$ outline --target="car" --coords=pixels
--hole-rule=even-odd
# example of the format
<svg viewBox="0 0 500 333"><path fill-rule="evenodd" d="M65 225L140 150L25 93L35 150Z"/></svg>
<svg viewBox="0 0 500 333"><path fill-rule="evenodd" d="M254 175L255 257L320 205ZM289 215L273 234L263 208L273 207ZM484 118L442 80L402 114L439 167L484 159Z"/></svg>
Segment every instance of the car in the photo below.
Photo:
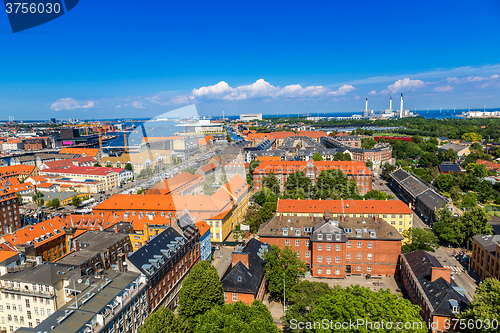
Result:
<svg viewBox="0 0 500 333"><path fill-rule="evenodd" d="M380 183L381 186L385 185L383 184L385 183Z"/></svg>

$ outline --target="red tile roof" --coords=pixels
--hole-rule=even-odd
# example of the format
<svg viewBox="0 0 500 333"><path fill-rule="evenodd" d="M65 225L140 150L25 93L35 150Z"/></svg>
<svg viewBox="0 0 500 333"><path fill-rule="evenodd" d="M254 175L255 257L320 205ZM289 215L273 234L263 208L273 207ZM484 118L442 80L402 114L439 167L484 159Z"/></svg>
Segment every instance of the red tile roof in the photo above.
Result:
<svg viewBox="0 0 500 333"><path fill-rule="evenodd" d="M119 173L122 169L107 167L82 166L72 166L65 168L46 169L39 171L44 174L48 173L63 174L86 175L106 176L111 173L115 172Z"/></svg>
<svg viewBox="0 0 500 333"><path fill-rule="evenodd" d="M95 148L71 148L67 147L69 148L62 148L59 152L59 154L74 154L78 155L95 157L99 154L99 149Z"/></svg>
<svg viewBox="0 0 500 333"><path fill-rule="evenodd" d="M298 136L305 136L313 138L319 138L327 136L326 132L322 131L299 131L298 134Z"/></svg>
<svg viewBox="0 0 500 333"><path fill-rule="evenodd" d="M94 159L95 158L89 156L85 156L85 157L74 158L48 162L42 163L46 166L51 169L62 168L64 168L72 166L77 166L83 164L94 164L98 162Z"/></svg>
<svg viewBox="0 0 500 333"><path fill-rule="evenodd" d="M200 232L200 236L202 236L206 233L210 231L210 227L206 222L202 221L198 222L196 224Z"/></svg>
<svg viewBox="0 0 500 333"><path fill-rule="evenodd" d="M65 237L65 229L66 225L65 221L58 217L55 218L51 219L19 229L12 234L4 235L3 239L11 245L25 244L29 241L33 243L36 248L47 243L59 237Z"/></svg>
<svg viewBox="0 0 500 333"><path fill-rule="evenodd" d="M476 162L477 164L481 164L485 165L488 169L489 170L500 170L500 164L498 163L493 162L480 159L479 158Z"/></svg>
<svg viewBox="0 0 500 333"><path fill-rule="evenodd" d="M321 214L328 210L332 213L339 214L345 213L346 214L412 214L412 210L403 202L400 200L321 200L304 200L278 199L277 212L282 213L319 213Z"/></svg>
<svg viewBox="0 0 500 333"><path fill-rule="evenodd" d="M34 171L36 167L35 166L19 164L20 165L16 165L0 167L0 177L7 177L19 175L29 175Z"/></svg>
<svg viewBox="0 0 500 333"><path fill-rule="evenodd" d="M287 174L299 171L303 171L308 163L313 163L316 168L320 171L334 169L341 169L346 175L372 175L372 173L362 161L262 161L259 166L255 169L254 174L262 173L267 175L270 171L276 174Z"/></svg>

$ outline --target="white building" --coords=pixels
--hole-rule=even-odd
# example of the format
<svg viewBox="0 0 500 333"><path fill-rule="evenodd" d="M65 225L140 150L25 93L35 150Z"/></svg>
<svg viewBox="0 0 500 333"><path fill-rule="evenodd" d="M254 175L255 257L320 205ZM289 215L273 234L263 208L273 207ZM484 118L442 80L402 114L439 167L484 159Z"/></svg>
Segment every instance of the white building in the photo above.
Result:
<svg viewBox="0 0 500 333"><path fill-rule="evenodd" d="M246 122L254 120L262 120L262 113L255 113L251 114L240 114L240 121L242 121Z"/></svg>

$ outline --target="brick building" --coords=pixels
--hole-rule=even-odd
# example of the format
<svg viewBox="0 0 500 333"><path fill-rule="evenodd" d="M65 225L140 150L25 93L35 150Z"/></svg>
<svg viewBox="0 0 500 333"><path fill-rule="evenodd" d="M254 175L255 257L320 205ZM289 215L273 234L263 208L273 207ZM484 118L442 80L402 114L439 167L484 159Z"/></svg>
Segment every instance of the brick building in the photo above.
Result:
<svg viewBox="0 0 500 333"><path fill-rule="evenodd" d="M298 253L301 260L305 262L314 277L344 278L350 274L391 275L396 275L403 237L390 225L384 220L377 217L349 217L341 216L334 218L328 213L323 217L288 216L290 217L276 216L259 228L258 234L261 241L282 248L289 246Z"/></svg>
<svg viewBox="0 0 500 333"><path fill-rule="evenodd" d="M404 253L400 255L401 259L401 268L400 275L410 300L421 308L421 316L427 323L427 327L430 327L429 332L459 332L457 324L457 330L453 330L454 324L458 315L466 308L469 302L465 296L458 291L455 283L451 278L451 270L442 266L436 258L426 251L417 251L410 253ZM451 329L446 329L447 323L451 324Z"/></svg>
<svg viewBox="0 0 500 333"><path fill-rule="evenodd" d="M222 277L221 282L224 293L224 299L226 303L233 303L241 301L250 306L254 300L262 301L264 295L266 282L264 271L265 262L263 258L263 254L270 250L270 246L252 238L241 251L232 252L232 262Z"/></svg>
<svg viewBox="0 0 500 333"><path fill-rule="evenodd" d="M0 167L0 179L15 177L21 182L25 180L30 177L38 175L38 168L35 166L18 164L20 165L15 165Z"/></svg>
<svg viewBox="0 0 500 333"><path fill-rule="evenodd" d="M343 141L339 139L349 136L339 136L334 138L330 137L323 137L321 143L328 148L337 148L344 151L348 152L351 156L353 161L361 161L365 162L369 160L373 162L376 166L381 163L390 162L392 158L392 146L389 144L378 144L371 149L365 149L361 148L361 144L358 146L349 143L349 141ZM353 143L357 143L357 141L352 141Z"/></svg>
<svg viewBox="0 0 500 333"><path fill-rule="evenodd" d="M471 262L471 268L476 271L480 278L483 280L487 278L496 278L500 280L500 272L499 265L500 261L499 257L500 251L500 235L476 235L473 239Z"/></svg>
<svg viewBox="0 0 500 333"><path fill-rule="evenodd" d="M360 193L364 194L372 190L372 173L363 162L355 161L310 161L265 161L260 163L253 173L254 185L255 192L259 191L262 187L263 178L271 172L277 177L280 183L282 192L284 191L284 187L288 176L294 172L301 171L315 184L318 177L322 170L341 169L348 178L356 182Z"/></svg>
<svg viewBox="0 0 500 333"><path fill-rule="evenodd" d="M375 217L382 218L401 233L413 226L413 212L408 205L399 200L306 200L278 199L277 210L276 215L291 216L324 217L327 211L333 217L338 217L342 216L349 217Z"/></svg>
<svg viewBox="0 0 500 333"><path fill-rule="evenodd" d="M334 138L337 140L341 142L342 144L347 145L353 147L361 147L361 139L359 136L351 135L344 135Z"/></svg>
<svg viewBox="0 0 500 333"><path fill-rule="evenodd" d="M161 305L167 306L173 310L177 305L178 296L182 282L189 272L192 267L200 260L199 235L199 231L194 223L183 228L182 233L173 227L169 227L149 241L137 250L128 256L126 260L127 266L130 271L144 274L148 282L148 293L149 313L155 310Z"/></svg>
<svg viewBox="0 0 500 333"><path fill-rule="evenodd" d="M41 150L46 148L46 143L44 139L38 138L29 138L24 140L24 150Z"/></svg>
<svg viewBox="0 0 500 333"><path fill-rule="evenodd" d="M18 199L15 192L5 188L0 187L0 205L1 209L0 214L0 234L6 234L15 230L21 227L21 221L19 212Z"/></svg>
<svg viewBox="0 0 500 333"><path fill-rule="evenodd" d="M4 243L12 247L16 247L27 256L42 256L44 261L53 261L64 255L68 252L65 229L66 225L65 221L58 217L50 219L39 223L21 228L10 234L5 235L0 239L0 243Z"/></svg>

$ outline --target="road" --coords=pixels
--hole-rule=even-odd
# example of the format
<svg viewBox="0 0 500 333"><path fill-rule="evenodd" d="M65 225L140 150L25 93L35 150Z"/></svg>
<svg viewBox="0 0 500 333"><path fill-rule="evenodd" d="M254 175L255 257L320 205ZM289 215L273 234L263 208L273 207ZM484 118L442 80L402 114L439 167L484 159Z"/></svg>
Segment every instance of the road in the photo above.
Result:
<svg viewBox="0 0 500 333"><path fill-rule="evenodd" d="M434 254L438 260L444 267L448 267L452 270L455 283L460 287L464 288L466 297L471 300L475 290L477 287L477 281L466 272L464 272L463 266L453 257L452 252L458 249L448 248L441 245ZM380 190L387 194L391 194L394 198L398 198L386 184L386 182L378 177L374 177L372 185L373 189ZM413 216L413 228L432 229L422 221L418 214L414 213Z"/></svg>

